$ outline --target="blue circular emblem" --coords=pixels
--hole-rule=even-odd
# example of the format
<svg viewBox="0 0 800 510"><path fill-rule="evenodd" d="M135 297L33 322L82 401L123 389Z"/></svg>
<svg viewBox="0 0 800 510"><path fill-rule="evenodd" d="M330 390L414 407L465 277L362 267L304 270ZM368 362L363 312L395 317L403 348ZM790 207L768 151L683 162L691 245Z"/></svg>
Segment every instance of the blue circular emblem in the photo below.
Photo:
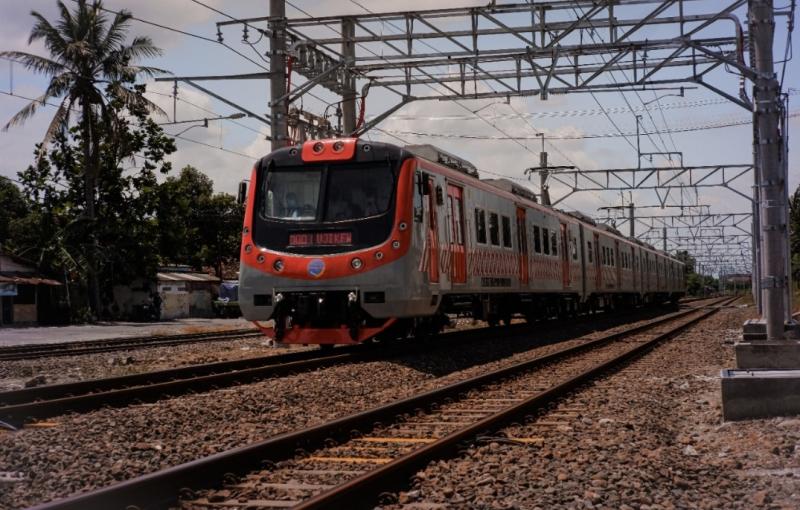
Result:
<svg viewBox="0 0 800 510"><path fill-rule="evenodd" d="M322 275L325 269L325 262L321 259L314 259L309 262L307 268L308 274L314 277L318 277Z"/></svg>

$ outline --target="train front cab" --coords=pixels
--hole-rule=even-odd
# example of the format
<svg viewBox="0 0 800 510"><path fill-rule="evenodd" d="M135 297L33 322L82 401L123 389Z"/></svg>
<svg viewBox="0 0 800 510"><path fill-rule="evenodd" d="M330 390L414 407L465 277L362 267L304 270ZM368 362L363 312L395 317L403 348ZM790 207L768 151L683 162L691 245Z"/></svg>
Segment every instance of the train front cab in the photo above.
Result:
<svg viewBox="0 0 800 510"><path fill-rule="evenodd" d="M351 139L308 141L301 147L288 147L274 152L259 161L253 171L244 221L240 276L240 304L244 317L255 322L267 335L283 343L318 344L357 343L376 335L393 325L397 319L432 314L436 307L430 300L429 292L418 268L420 252L414 215L415 187L415 159L400 147Z"/></svg>

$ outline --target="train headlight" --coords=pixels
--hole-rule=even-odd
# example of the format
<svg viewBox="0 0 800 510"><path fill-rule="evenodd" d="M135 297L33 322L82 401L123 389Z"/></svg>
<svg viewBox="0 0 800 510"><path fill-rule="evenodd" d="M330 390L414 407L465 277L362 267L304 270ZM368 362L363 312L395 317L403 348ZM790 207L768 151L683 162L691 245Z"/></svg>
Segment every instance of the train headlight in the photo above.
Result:
<svg viewBox="0 0 800 510"><path fill-rule="evenodd" d="M333 150L335 153L339 153L343 151L344 147L344 143L342 141L338 141L333 144Z"/></svg>
<svg viewBox="0 0 800 510"><path fill-rule="evenodd" d="M245 244L245 252L247 253L251 253L252 251L253 246L251 244L247 244L246 246Z"/></svg>
<svg viewBox="0 0 800 510"><path fill-rule="evenodd" d="M384 256L384 254L380 251L379 251L375 253L375 258L378 260L382 260Z"/></svg>
<svg viewBox="0 0 800 510"><path fill-rule="evenodd" d="M284 263L280 258L273 263L273 269L278 272L281 272L284 268Z"/></svg>
<svg viewBox="0 0 800 510"><path fill-rule="evenodd" d="M324 144L321 142L317 142L313 145L312 149L315 154L320 154L323 152L324 148Z"/></svg>
<svg viewBox="0 0 800 510"><path fill-rule="evenodd" d="M356 257L351 260L351 267L356 270L360 270L363 266L363 261L359 258Z"/></svg>
<svg viewBox="0 0 800 510"><path fill-rule="evenodd" d="M398 240L394 240L393 242L392 240L392 248L395 249L399 249L400 245L400 243Z"/></svg>
<svg viewBox="0 0 800 510"><path fill-rule="evenodd" d="M265 257L263 254L259 254L257 257L257 262L260 263L264 263L265 261Z"/></svg>
<svg viewBox="0 0 800 510"><path fill-rule="evenodd" d="M402 221L399 225L399 230L401 231L405 231L407 228L407 223L403 222Z"/></svg>

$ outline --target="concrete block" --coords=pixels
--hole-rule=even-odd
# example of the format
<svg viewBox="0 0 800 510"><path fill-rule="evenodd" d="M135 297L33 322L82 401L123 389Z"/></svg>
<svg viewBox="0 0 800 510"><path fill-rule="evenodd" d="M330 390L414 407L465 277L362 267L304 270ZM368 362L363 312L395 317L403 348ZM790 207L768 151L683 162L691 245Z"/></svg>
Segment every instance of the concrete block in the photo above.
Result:
<svg viewBox="0 0 800 510"><path fill-rule="evenodd" d="M758 319L750 319L744 322L742 328L744 342L762 340L766 340L766 324L764 318ZM796 322L787 322L785 325L785 339L800 339L800 325Z"/></svg>
<svg viewBox="0 0 800 510"><path fill-rule="evenodd" d="M800 415L800 370L748 370L724 369L721 373L722 407L724 420L728 421L781 416Z"/></svg>
<svg viewBox="0 0 800 510"><path fill-rule="evenodd" d="M800 342L791 340L770 342L765 340L758 340L754 341L744 341L736 343L734 347L736 359L736 368L741 369L800 369Z"/></svg>

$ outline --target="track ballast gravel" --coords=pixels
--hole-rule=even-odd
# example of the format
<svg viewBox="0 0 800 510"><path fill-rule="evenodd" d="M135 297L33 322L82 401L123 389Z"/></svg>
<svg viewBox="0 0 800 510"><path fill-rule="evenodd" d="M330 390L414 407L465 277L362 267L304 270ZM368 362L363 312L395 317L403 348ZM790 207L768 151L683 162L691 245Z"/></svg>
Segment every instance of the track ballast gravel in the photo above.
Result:
<svg viewBox="0 0 800 510"><path fill-rule="evenodd" d="M252 384L120 409L105 409L81 415L67 415L51 419L53 427L27 428L15 433L0 434L0 470L21 476L22 480L4 485L0 493L0 508L18 508L88 490L253 442L287 431L316 424L496 368L561 348L566 344L546 345L530 350L533 343L556 342L579 332L587 335L582 340L599 336L587 325L564 328L560 331L536 335L536 339L498 340L467 344L457 350L437 351L372 362L343 365ZM609 321L598 319L598 326Z"/></svg>
<svg viewBox="0 0 800 510"><path fill-rule="evenodd" d="M631 365L553 406L552 411L523 425L510 427L470 447L461 457L434 463L416 476L411 489L396 496L400 503L383 508L575 509L579 508L650 509L697 508L800 508L800 419L779 419L721 424L719 370L733 365L733 339L739 336L742 322L753 314L750 309L726 309L696 326ZM507 438L526 438L524 443Z"/></svg>

